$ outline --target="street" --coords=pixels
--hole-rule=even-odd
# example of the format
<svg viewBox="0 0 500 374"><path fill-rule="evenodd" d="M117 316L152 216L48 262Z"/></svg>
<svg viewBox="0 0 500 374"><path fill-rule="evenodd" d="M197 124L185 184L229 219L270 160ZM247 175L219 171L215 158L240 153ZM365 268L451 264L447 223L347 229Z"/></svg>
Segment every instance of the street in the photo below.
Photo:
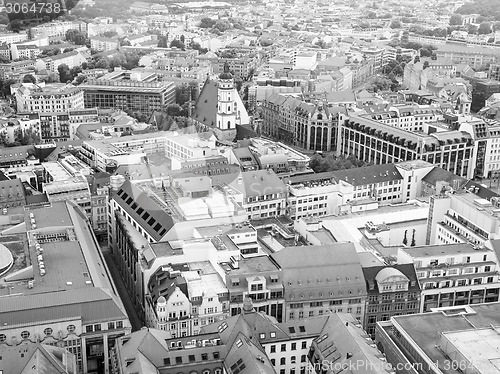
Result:
<svg viewBox="0 0 500 374"><path fill-rule="evenodd" d="M137 313L129 295L127 291L118 269L114 261L111 252L103 250L103 254L120 297L123 303L131 324L132 328L132 332L139 330L143 327L143 324Z"/></svg>

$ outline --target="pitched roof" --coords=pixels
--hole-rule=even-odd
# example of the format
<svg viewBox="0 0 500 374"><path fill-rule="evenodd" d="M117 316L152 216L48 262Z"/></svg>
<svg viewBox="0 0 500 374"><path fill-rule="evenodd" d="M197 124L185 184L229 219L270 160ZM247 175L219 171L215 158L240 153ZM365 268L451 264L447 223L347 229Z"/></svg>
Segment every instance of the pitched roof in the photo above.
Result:
<svg viewBox="0 0 500 374"><path fill-rule="evenodd" d="M465 181L466 183L466 179L455 174L449 171L443 169L439 167L434 167L422 180L434 186L435 186L437 182L444 181L450 183L450 185L453 185L454 181L459 181L461 186Z"/></svg>
<svg viewBox="0 0 500 374"><path fill-rule="evenodd" d="M192 118L204 124L212 127L216 126L216 119L218 103L218 86L216 81L206 80L204 85L196 102Z"/></svg>
<svg viewBox="0 0 500 374"><path fill-rule="evenodd" d="M111 296L99 288L89 286L89 288L29 295L23 296L13 296L0 298L0 319L3 325L0 328L13 325L20 324L38 323L44 321L57 319L81 317L83 323L100 322L111 320L125 319L126 317Z"/></svg>
<svg viewBox="0 0 500 374"><path fill-rule="evenodd" d="M377 165L336 171L332 172L332 176L338 180L342 180L354 186L373 184L397 180L402 180L403 178L394 164L383 164L381 165Z"/></svg>
<svg viewBox="0 0 500 374"><path fill-rule="evenodd" d="M256 170L254 171L241 172L242 183L239 183L238 179L234 180L231 185L238 190L243 193L245 197L254 197L272 194L282 194L286 193L287 189L285 185L273 170Z"/></svg>
<svg viewBox="0 0 500 374"><path fill-rule="evenodd" d="M128 214L144 228L151 237L158 241L173 227L174 223L172 217L168 214L158 205L144 192L127 180L122 185L118 192L112 194L113 197Z"/></svg>

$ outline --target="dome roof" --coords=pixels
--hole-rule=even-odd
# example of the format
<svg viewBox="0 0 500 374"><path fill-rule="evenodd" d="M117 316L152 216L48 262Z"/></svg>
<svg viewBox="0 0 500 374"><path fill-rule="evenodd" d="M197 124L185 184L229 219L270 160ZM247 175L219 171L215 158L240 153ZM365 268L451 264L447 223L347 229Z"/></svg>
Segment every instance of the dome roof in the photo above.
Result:
<svg viewBox="0 0 500 374"><path fill-rule="evenodd" d="M166 300L164 296L160 296L157 301L157 304L162 306L165 305L166 305Z"/></svg>
<svg viewBox="0 0 500 374"><path fill-rule="evenodd" d="M227 62L225 62L224 66L223 73L220 74L219 78L222 79L228 80L233 79L233 77L229 70L229 66Z"/></svg>
<svg viewBox="0 0 500 374"><path fill-rule="evenodd" d="M2 244L0 244L0 274L9 268L12 264L14 260L12 255L9 249Z"/></svg>
<svg viewBox="0 0 500 374"><path fill-rule="evenodd" d="M377 283L381 283L385 282L387 278L394 277L398 277L406 280L409 281L409 280L402 272L397 269L391 267L387 267L383 269L376 275L375 279Z"/></svg>

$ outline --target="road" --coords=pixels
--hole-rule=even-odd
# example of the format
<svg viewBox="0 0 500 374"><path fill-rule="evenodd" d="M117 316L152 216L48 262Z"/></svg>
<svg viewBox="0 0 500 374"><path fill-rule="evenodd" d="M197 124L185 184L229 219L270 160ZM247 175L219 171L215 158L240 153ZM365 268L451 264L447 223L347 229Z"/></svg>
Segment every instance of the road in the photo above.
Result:
<svg viewBox="0 0 500 374"><path fill-rule="evenodd" d="M132 301L127 291L118 269L116 265L110 252L103 250L103 254L120 297L123 303L131 324L133 332L139 330L143 327L143 323L139 317Z"/></svg>

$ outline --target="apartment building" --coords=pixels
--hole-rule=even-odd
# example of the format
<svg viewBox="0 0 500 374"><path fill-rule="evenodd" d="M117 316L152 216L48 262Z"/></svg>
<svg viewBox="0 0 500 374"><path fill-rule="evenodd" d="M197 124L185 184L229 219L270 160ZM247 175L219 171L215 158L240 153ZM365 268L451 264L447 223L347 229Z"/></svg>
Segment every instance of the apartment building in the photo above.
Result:
<svg viewBox="0 0 500 374"><path fill-rule="evenodd" d="M29 59L36 59L41 53L41 51L37 45L21 44L11 44L10 49L11 47L11 55L13 60L16 60L20 59L24 60Z"/></svg>
<svg viewBox="0 0 500 374"><path fill-rule="evenodd" d="M438 59L443 58L451 60L454 64L466 64L475 69L491 64L496 64L500 63L500 50L497 48L491 48L479 46L460 44L442 44L437 46L438 48L435 52Z"/></svg>
<svg viewBox="0 0 500 374"><path fill-rule="evenodd" d="M16 33L12 32L8 32L10 33L4 33L0 34L0 43L9 45L14 43L21 42L28 40L28 34L25 32Z"/></svg>
<svg viewBox="0 0 500 374"><path fill-rule="evenodd" d="M38 59L35 65L38 71L45 71L53 73L58 74L58 70L59 66L64 64L68 66L70 69L74 67L81 66L85 62L86 64L87 60L79 51L74 50L69 52L63 53L56 55L45 57Z"/></svg>
<svg viewBox="0 0 500 374"><path fill-rule="evenodd" d="M0 63L0 75L2 79L6 80L11 78L15 79L17 78L19 79L26 74L32 74L35 67L35 60L22 60L20 61L16 61L8 63ZM11 94L15 94L12 91L13 88L11 86Z"/></svg>
<svg viewBox="0 0 500 374"><path fill-rule="evenodd" d="M374 339L375 335L376 323L382 321L389 321L391 317L399 315L405 315L418 313L420 309L420 288L413 264L396 264L391 266L382 265L376 266L363 267L363 272L367 287L368 296L363 323L364 330Z"/></svg>
<svg viewBox="0 0 500 374"><path fill-rule="evenodd" d="M15 92L17 108L18 112L67 112L72 109L84 109L84 100L83 91L77 87L69 86L62 84L54 84L45 86L35 85L29 85L22 84Z"/></svg>
<svg viewBox="0 0 500 374"><path fill-rule="evenodd" d="M301 320L305 318L324 315L331 312L344 313L350 313L359 321L363 321L367 292L362 269L353 243L336 243L322 246L308 246L286 247L271 256L282 270L285 304L285 321Z"/></svg>
<svg viewBox="0 0 500 374"><path fill-rule="evenodd" d="M206 325L226 319L229 315L229 305L228 290L220 276L209 262L197 264L203 267L203 273L195 268L196 264L174 264L170 266L162 266L151 276L148 286L148 293L146 297L146 326L168 332L171 338L182 337L199 334L201 328Z"/></svg>
<svg viewBox="0 0 500 374"><path fill-rule="evenodd" d="M229 294L230 311L230 315L233 316L240 314L244 306L244 299L250 298L256 310L274 318L279 322L284 321L284 296L281 272L279 268L272 258L266 255L259 255L257 256L243 256L238 259L232 257L230 262L218 263L224 271L225 281ZM255 245L257 245L256 230L255 233ZM234 234L228 233L229 238Z"/></svg>
<svg viewBox="0 0 500 374"><path fill-rule="evenodd" d="M32 207L23 216L26 236L25 249L31 265L7 273L5 279L9 284L9 289L1 289L0 308L0 350L7 346L21 348L26 343L41 343L65 348L76 357L76 373L102 373L109 372L108 352L118 337L130 333L131 326L101 253L86 217L73 202L56 202L40 208Z"/></svg>
<svg viewBox="0 0 500 374"><path fill-rule="evenodd" d="M108 51L117 50L119 46L119 44L118 40L110 38L98 37L95 37L91 38L91 47L93 50L100 51Z"/></svg>
<svg viewBox="0 0 500 374"><path fill-rule="evenodd" d="M205 327L200 335L169 339L165 332L152 329L143 329L121 339L112 350L113 374L124 373L132 370L140 374L146 374L145 364L150 368L164 372L177 372L188 366L190 371L206 374L221 374L229 369L234 373L290 373L303 374L315 372L319 373L323 367L321 361L329 359L327 347L335 352L335 362L342 367L353 365L357 362L366 362L368 374L382 374L384 365L382 353L377 350L375 344L366 344L366 336L354 317L344 313L295 321L291 323L277 323L267 316L254 310L248 299L242 314ZM334 373L336 365L327 366L325 373Z"/></svg>
<svg viewBox="0 0 500 374"><path fill-rule="evenodd" d="M239 172L235 174L221 175L216 177L212 176L215 185L222 189L233 190L241 194L242 198L241 203L247 214L248 220L258 220L273 217L277 217L285 214L286 204L287 188L273 170L259 170Z"/></svg>
<svg viewBox="0 0 500 374"><path fill-rule="evenodd" d="M421 289L420 312L429 312L432 308L487 303L499 301L500 289L500 283L498 277L498 261L495 251L484 247L476 247L466 243L457 243L415 247L400 248L397 255L398 263L413 263Z"/></svg>
<svg viewBox="0 0 500 374"><path fill-rule="evenodd" d="M62 22L56 22L46 23L30 28L31 39L36 39L42 37L61 37L65 38L67 31L72 30L77 30L86 33L86 22L78 22L64 21Z"/></svg>

